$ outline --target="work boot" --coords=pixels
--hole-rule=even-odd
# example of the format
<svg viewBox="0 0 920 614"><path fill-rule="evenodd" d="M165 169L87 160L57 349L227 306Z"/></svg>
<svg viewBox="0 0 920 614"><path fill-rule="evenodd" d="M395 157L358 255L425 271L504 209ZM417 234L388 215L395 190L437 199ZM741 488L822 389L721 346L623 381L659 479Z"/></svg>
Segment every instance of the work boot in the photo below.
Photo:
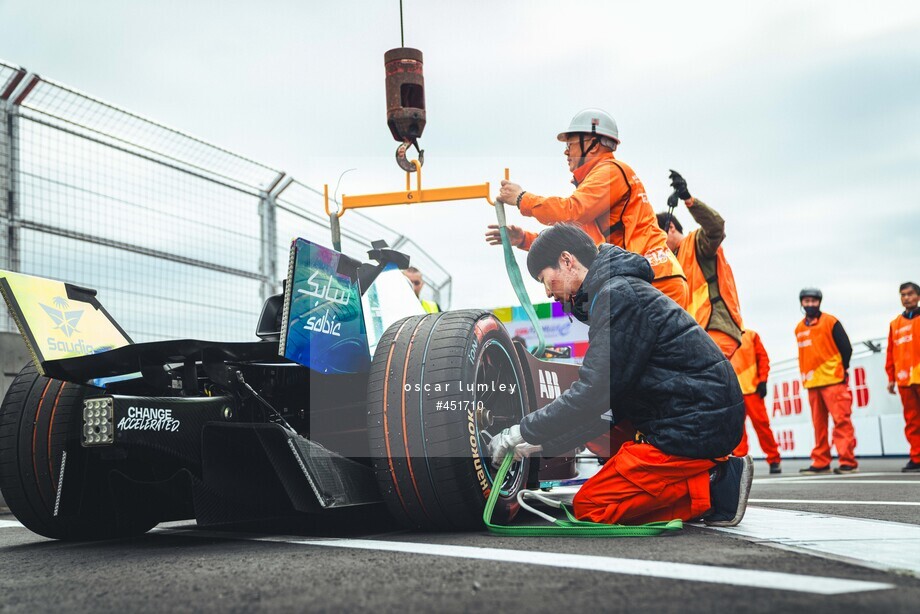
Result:
<svg viewBox="0 0 920 614"><path fill-rule="evenodd" d="M859 471L857 466L847 465L841 465L833 470L834 473L840 475L850 475L855 474Z"/></svg>
<svg viewBox="0 0 920 614"><path fill-rule="evenodd" d="M780 474L782 473L781 464L780 462L776 462L774 463L770 463L769 466L769 473L772 474Z"/></svg>
<svg viewBox="0 0 920 614"><path fill-rule="evenodd" d="M744 515L751 488L753 473L753 461L750 455L742 457L732 457L727 461L718 465L711 477L710 492L712 511L703 519L708 526L729 527L739 525Z"/></svg>
<svg viewBox="0 0 920 614"><path fill-rule="evenodd" d="M831 473L831 466L817 467L813 465L806 468L800 469L799 472L801 474L808 474L812 475L827 474Z"/></svg>
<svg viewBox="0 0 920 614"><path fill-rule="evenodd" d="M920 472L920 463L916 463L911 460L900 470L905 473L909 473Z"/></svg>

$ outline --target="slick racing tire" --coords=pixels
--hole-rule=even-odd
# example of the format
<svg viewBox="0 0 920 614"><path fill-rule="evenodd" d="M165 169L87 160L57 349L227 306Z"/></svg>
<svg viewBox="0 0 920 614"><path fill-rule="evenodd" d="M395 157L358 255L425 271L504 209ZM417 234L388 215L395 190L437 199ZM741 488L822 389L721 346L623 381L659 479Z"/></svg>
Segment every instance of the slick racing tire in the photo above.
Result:
<svg viewBox="0 0 920 614"><path fill-rule="evenodd" d="M30 362L14 379L0 407L0 491L10 510L25 527L36 533L53 539L72 540L89 540L131 536L145 532L157 524L149 520L127 520L116 516L110 497L107 480L93 478L104 473L93 466L81 444L83 398L99 393L101 389L43 377ZM68 495L67 514L61 508L61 494L66 491Z"/></svg>
<svg viewBox="0 0 920 614"><path fill-rule="evenodd" d="M484 506L492 487L496 469L490 465L488 442L501 430L518 423L530 408L521 365L505 328L493 314L478 309L412 316L399 321L387 329L376 348L368 383L368 430L373 465L383 497L393 516L406 526L426 530L456 530L481 528ZM500 523L510 521L518 510L516 495L526 484L530 461L515 463L501 487L501 497L492 518Z"/></svg>

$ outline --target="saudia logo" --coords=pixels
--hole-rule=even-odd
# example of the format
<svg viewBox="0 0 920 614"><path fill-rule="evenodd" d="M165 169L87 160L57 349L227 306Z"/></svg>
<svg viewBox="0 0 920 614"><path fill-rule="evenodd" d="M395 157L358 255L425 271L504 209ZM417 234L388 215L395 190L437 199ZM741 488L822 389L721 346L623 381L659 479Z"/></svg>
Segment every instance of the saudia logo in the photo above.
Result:
<svg viewBox="0 0 920 614"><path fill-rule="evenodd" d="M81 332L77 327L83 315L83 310L69 310L69 302L64 297L55 297L52 301L54 307L39 303L40 306L55 324L52 330L59 330L64 336L69 338L75 333ZM48 351L82 355L92 354L100 350L82 339L67 341L49 335L46 340L46 346Z"/></svg>
<svg viewBox="0 0 920 614"><path fill-rule="evenodd" d="M39 304L56 325L54 329L60 330L66 337L70 337L74 332L81 332L76 328L83 314L83 310L75 311L65 311L69 309L69 302L62 297L56 297L51 301L56 307L50 307L44 304Z"/></svg>
<svg viewBox="0 0 920 614"><path fill-rule="evenodd" d="M541 398L555 399L557 397L561 394L557 373L548 371L538 370L539 383L540 387L540 394Z"/></svg>

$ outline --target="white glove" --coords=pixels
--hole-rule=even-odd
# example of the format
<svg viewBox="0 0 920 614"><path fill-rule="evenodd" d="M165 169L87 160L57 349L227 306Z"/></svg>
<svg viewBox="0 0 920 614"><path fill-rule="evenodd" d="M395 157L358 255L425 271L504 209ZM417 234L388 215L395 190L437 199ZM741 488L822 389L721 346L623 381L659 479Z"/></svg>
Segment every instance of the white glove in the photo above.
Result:
<svg viewBox="0 0 920 614"><path fill-rule="evenodd" d="M530 444L526 442L521 434L519 425L514 425L503 430L490 441L489 446L493 466L499 467L509 452L513 452L515 461L520 460L542 450L542 446Z"/></svg>

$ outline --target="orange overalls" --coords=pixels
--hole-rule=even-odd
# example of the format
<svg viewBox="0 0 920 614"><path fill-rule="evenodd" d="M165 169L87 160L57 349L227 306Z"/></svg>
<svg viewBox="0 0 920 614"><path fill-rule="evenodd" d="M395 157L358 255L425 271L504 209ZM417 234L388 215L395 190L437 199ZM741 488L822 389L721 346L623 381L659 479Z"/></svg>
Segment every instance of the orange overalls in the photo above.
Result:
<svg viewBox="0 0 920 614"><path fill-rule="evenodd" d="M646 258L651 264L655 277L651 284L685 308L688 304L689 293L685 274L676 258L667 247L665 233L659 227L642 182L631 168L622 162L615 160L612 153L606 152L590 159L573 173L576 190L570 197L542 197L528 192L521 198L520 211L524 216L532 216L544 224L550 225L560 222L575 222L598 244L608 242ZM521 249L528 250L538 234L526 231Z"/></svg>
<svg viewBox="0 0 920 614"><path fill-rule="evenodd" d="M910 460L915 463L920 463L920 314L910 319L900 315L890 323L886 363L886 370L889 382L896 383L902 400L905 423L905 433L910 449Z"/></svg>
<svg viewBox="0 0 920 614"><path fill-rule="evenodd" d="M731 358L731 362L739 381L743 395L747 417L751 420L767 462L771 464L781 462L777 446L770 424L763 398L757 392L757 385L767 381L770 367L769 358L758 334L750 328L743 332L741 345ZM736 456L746 456L749 449L745 429L740 443L733 453Z"/></svg>
<svg viewBox="0 0 920 614"><path fill-rule="evenodd" d="M856 445L855 431L851 420L852 406L852 394L844 381L846 375L841 354L831 334L838 319L826 313L822 313L816 322L809 326L802 319L796 328L800 368L804 386L808 391L815 436L815 446L811 454L813 467L828 467L832 459L828 439L828 414L833 418L833 442L838 454L840 465L858 466L854 453Z"/></svg>
<svg viewBox="0 0 920 614"><path fill-rule="evenodd" d="M612 458L580 488L573 501L575 514L578 519L610 524L639 524L676 519L691 520L698 518L711 508L709 471L716 463L708 459L693 459L666 454L650 444L630 441L623 444Z"/></svg>

